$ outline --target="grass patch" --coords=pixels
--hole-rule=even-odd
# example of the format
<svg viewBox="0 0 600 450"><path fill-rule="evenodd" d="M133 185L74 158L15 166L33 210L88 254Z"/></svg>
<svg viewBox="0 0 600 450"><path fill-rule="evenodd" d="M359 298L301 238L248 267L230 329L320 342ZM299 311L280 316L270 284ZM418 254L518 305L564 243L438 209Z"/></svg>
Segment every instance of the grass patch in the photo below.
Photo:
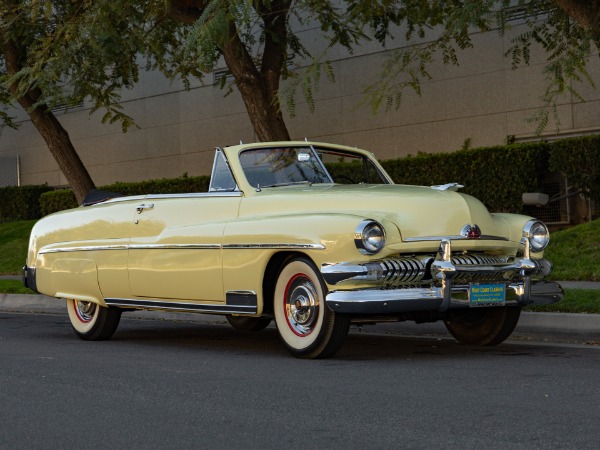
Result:
<svg viewBox="0 0 600 450"><path fill-rule="evenodd" d="M528 307L524 309L525 311L538 312L551 312L574 313L600 314L600 290L570 289L566 289L564 299L558 303L550 305Z"/></svg>
<svg viewBox="0 0 600 450"><path fill-rule="evenodd" d="M30 232L36 220L30 221L18 221L14 222L0 223L0 274L20 274L26 259Z"/></svg>
<svg viewBox="0 0 600 450"><path fill-rule="evenodd" d="M31 290L24 287L21 281L17 280L0 280L0 293L13 294L35 294L35 292Z"/></svg>
<svg viewBox="0 0 600 450"><path fill-rule="evenodd" d="M545 256L553 263L554 269L549 279L560 280L587 281L600 281L600 219L573 227L552 233L550 244L545 252Z"/></svg>

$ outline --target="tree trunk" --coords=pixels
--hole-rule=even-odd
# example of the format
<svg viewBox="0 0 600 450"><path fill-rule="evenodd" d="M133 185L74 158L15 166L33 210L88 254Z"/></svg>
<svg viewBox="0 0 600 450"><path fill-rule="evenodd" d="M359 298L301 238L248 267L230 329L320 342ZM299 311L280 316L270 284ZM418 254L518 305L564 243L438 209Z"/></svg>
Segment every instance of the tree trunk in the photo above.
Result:
<svg viewBox="0 0 600 450"><path fill-rule="evenodd" d="M87 193L95 186L87 170L83 164L70 140L67 132L45 104L37 104L41 98L42 92L37 88L31 89L24 94L20 94L15 81L10 87L10 91L27 113L47 145L50 151L70 185L78 202L82 203ZM23 57L14 41L8 40L4 46L4 51L7 73L12 77L21 70L19 62Z"/></svg>
<svg viewBox="0 0 600 450"><path fill-rule="evenodd" d="M292 0L271 0L267 2L255 1L255 9L263 21L265 40L263 58L259 69L240 38L236 25L232 20L229 24L229 33L220 47L228 68L234 78L245 105L249 118L259 141L276 141L289 140L290 136L281 111L278 96L279 84L286 58L287 40L287 16ZM192 25L199 19L206 4L206 0L171 0L169 16L187 25Z"/></svg>
<svg viewBox="0 0 600 450"><path fill-rule="evenodd" d="M600 51L600 1L594 0L554 0L555 4L568 15L574 19L582 28L591 32L597 47Z"/></svg>
<svg viewBox="0 0 600 450"><path fill-rule="evenodd" d="M284 121L277 96L277 92L272 85L268 87L265 77L259 72L243 44L240 40L234 23L230 23L230 39L222 48L224 58L229 69L233 75L246 107L252 125L259 141L281 141L290 140L290 136ZM276 76L278 81L281 74L281 67L278 73L272 73L271 76Z"/></svg>

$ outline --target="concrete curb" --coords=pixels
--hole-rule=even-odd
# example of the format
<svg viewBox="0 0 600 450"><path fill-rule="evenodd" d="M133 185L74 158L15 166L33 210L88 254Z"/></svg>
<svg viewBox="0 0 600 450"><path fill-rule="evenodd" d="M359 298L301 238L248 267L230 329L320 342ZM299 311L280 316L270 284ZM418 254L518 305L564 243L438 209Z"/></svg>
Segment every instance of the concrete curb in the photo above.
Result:
<svg viewBox="0 0 600 450"><path fill-rule="evenodd" d="M523 312L514 334L554 336L579 340L600 341L600 314L577 314L530 312ZM5 312L59 314L67 314L65 302L59 299L42 295L14 294L0 294L0 311ZM365 330L373 330L384 333L421 335L440 334L448 335L445 326L440 322L425 324L417 324L409 322L389 323L378 324L376 328L365 327ZM135 311L127 314L126 318L152 320L170 320L191 321L216 324L227 323L226 319L221 316L203 314L183 313Z"/></svg>

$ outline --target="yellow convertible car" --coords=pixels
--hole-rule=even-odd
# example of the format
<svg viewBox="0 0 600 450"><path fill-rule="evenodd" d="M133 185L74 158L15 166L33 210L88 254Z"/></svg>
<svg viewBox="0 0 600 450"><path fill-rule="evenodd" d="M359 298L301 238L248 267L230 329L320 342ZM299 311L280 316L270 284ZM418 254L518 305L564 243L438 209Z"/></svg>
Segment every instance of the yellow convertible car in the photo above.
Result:
<svg viewBox="0 0 600 450"><path fill-rule="evenodd" d="M66 299L72 328L84 340L109 339L117 328L122 312L134 309L182 311L225 315L236 330L261 331L274 319L282 344L296 357L314 358L331 356L342 346L351 324L409 320L421 323L442 320L456 340L471 345L497 345L514 331L523 305L556 303L564 296L559 284L543 281L553 266L542 256L550 236L544 223L527 216L500 213L491 215L479 200L456 191L462 186L452 183L432 187L395 185L370 152L338 145L304 142L277 142L216 148L209 192L121 197L95 191L82 207L43 217L32 230L24 275L25 286L49 296Z"/></svg>

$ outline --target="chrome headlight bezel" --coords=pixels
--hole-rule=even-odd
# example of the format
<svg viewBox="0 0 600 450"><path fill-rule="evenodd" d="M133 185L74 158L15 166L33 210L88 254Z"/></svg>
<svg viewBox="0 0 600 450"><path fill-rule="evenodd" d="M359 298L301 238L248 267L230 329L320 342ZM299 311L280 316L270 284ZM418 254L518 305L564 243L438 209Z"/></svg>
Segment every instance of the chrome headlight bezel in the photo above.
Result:
<svg viewBox="0 0 600 450"><path fill-rule="evenodd" d="M528 239L530 246L531 251L537 253L543 251L547 246L550 240L550 235L549 231L547 227L543 222L539 220L533 219L526 223L523 229L523 236Z"/></svg>
<svg viewBox="0 0 600 450"><path fill-rule="evenodd" d="M354 237L354 241L357 248L362 254L371 255L377 254L385 247L386 239L386 235L384 227L377 221L370 219L365 219L359 223L355 231Z"/></svg>

